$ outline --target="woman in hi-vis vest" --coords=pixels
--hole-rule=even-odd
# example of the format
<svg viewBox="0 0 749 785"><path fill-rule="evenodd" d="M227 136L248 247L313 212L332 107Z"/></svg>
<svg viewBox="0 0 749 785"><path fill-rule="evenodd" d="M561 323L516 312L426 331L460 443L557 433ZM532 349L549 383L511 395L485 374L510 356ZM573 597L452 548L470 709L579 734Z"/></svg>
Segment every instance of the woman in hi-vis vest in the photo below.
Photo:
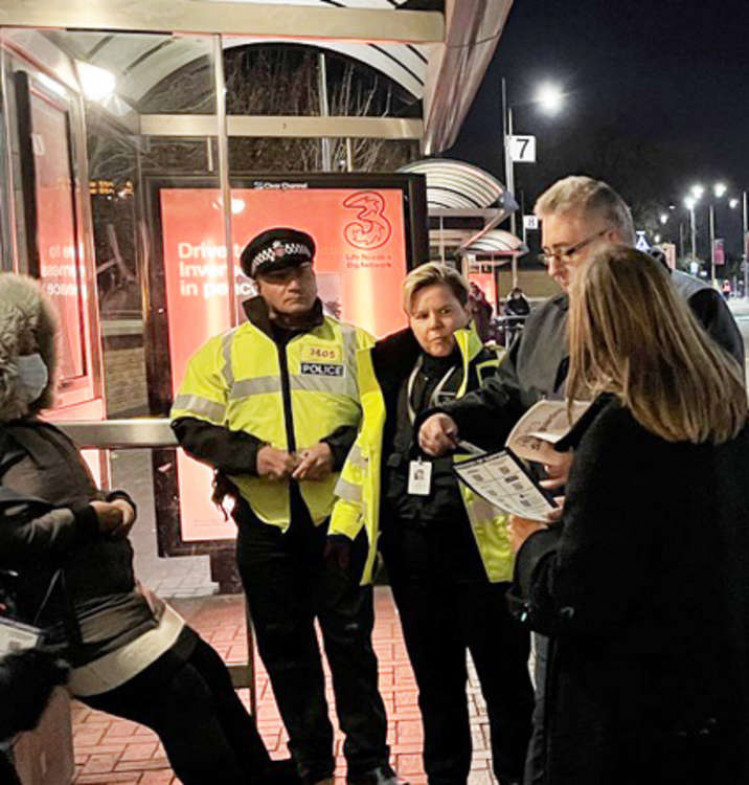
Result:
<svg viewBox="0 0 749 785"><path fill-rule="evenodd" d="M361 578L363 584L371 580L378 547L384 558L418 687L424 731L424 764L430 785L459 785L468 781L472 750L468 708L466 654L471 653L488 707L494 772L503 784L521 782L530 725L532 692L527 669L528 637L510 617L504 598L512 575L512 560L504 518L459 485L452 469L454 457L431 459L421 454L414 440L414 424L421 413L477 388L497 368L497 355L484 348L468 320L468 284L456 270L436 262L417 267L404 281L404 304L410 327L359 353L359 387L364 415L360 432L341 474L330 530L329 554L344 567L349 561L350 544L364 527L370 550Z"/></svg>

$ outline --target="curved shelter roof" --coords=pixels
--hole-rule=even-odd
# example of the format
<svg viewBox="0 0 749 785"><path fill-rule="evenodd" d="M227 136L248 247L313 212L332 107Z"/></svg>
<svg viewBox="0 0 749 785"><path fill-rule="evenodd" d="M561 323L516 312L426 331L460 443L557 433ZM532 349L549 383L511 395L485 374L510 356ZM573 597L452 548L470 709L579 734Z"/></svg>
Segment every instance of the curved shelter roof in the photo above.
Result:
<svg viewBox="0 0 749 785"><path fill-rule="evenodd" d="M484 254L501 254L505 255L525 253L527 249L520 238L506 231L497 229L494 229L487 232L477 240L471 243L465 250L467 253L479 255Z"/></svg>
<svg viewBox="0 0 749 785"><path fill-rule="evenodd" d="M119 94L136 106L142 97L169 75L211 52L209 40L202 48L200 39L177 36L166 38L162 35L110 33L92 33L77 33L73 41L77 58L112 72L117 77ZM313 46L350 57L372 67L397 83L419 100L423 99L428 67L428 45L401 43L357 43L341 40L259 38L244 36L224 36L222 42L225 49L249 45L276 43L291 43ZM322 0L295 0L294 5L351 7L361 9L392 10L406 4L409 0L337 0L333 3ZM267 5L289 5L285 0L262 0ZM231 0L237 3L253 4L253 0ZM51 33L52 38L62 42L63 37ZM69 47L72 38L64 36L65 43Z"/></svg>
<svg viewBox="0 0 749 785"><path fill-rule="evenodd" d="M476 166L457 160L436 158L417 161L402 167L400 171L425 175L427 187L427 201L430 212L435 210L456 209L464 210L485 209L502 204L506 190L503 184L491 174Z"/></svg>
<svg viewBox="0 0 749 785"><path fill-rule="evenodd" d="M423 99L423 125L419 134L425 154L432 155L453 144L501 36L513 0L128 0L122 3L86 2L79 0L36 0L30 3L9 3L2 21L7 29L21 30L47 41L23 41L20 49L31 51L54 71L70 71L72 63L65 63L58 52L113 72L117 80L117 97L124 100L123 115L138 107L144 97L164 79L202 57L212 55L215 41L211 36L220 35L224 48L271 41L309 44L350 56L376 69L418 99ZM75 89L76 79L66 79Z"/></svg>

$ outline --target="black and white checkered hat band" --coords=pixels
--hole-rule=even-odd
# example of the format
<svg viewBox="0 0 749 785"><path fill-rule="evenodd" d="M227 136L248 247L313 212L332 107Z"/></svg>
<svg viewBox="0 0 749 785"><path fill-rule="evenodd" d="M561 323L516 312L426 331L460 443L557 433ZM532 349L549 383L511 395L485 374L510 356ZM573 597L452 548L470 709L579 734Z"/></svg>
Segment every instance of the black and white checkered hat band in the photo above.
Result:
<svg viewBox="0 0 749 785"><path fill-rule="evenodd" d="M258 252L252 260L251 267L252 276L254 275L259 267L269 262L278 261L282 261L288 256L312 259L312 254L309 247L300 243L289 243L275 242L272 246L266 247L262 251Z"/></svg>

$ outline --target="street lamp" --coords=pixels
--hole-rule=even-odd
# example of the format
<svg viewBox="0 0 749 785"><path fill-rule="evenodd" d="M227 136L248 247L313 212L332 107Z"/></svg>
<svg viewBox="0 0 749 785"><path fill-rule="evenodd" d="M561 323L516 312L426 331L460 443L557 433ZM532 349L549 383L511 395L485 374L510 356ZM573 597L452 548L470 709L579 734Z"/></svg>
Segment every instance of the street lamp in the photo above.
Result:
<svg viewBox="0 0 749 785"><path fill-rule="evenodd" d="M715 242L715 203L711 201L709 205L709 223L710 245L711 273L711 283L714 289L716 285L715 268L716 251ZM726 184L722 182L716 182L713 187L713 192L716 198L720 199L726 194L727 188Z"/></svg>
<svg viewBox="0 0 749 785"><path fill-rule="evenodd" d="M502 95L502 111L506 182L507 191L514 197L515 193L514 170L511 142L514 133L513 122L513 108L508 104L506 79L502 77L501 85ZM561 88L553 83L548 82L540 85L534 96L533 102L537 104L541 111L549 115L554 115L558 113L564 102L564 94ZM517 258L513 254L512 261L512 279L513 287L517 287ZM517 235L516 214L514 210L510 216L510 227L512 235Z"/></svg>
<svg viewBox="0 0 749 785"><path fill-rule="evenodd" d="M557 114L563 106L564 100L564 94L561 88L556 84L547 82L540 85L535 96L535 100L540 109L546 114L553 116Z"/></svg>
<svg viewBox="0 0 749 785"><path fill-rule="evenodd" d="M698 200L698 196L690 195L684 198L684 204L690 215L691 248L692 254L692 261L696 262L696 235L695 214L694 210ZM694 192L694 187L692 190L692 195Z"/></svg>

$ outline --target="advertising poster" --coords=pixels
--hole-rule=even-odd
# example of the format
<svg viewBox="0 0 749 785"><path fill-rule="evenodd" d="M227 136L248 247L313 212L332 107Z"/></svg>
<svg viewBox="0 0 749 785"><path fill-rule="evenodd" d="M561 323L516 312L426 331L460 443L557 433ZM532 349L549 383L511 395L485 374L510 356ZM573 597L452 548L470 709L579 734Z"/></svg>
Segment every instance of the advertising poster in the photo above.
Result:
<svg viewBox="0 0 749 785"><path fill-rule="evenodd" d="M67 123L65 113L43 97L31 93L30 104L33 127L32 140L36 179L37 232L41 281L45 291L54 303L60 320L61 345L60 360L60 374L63 381L85 376L85 340L82 301L85 296L78 259L72 185L69 162Z"/></svg>
<svg viewBox="0 0 749 785"><path fill-rule="evenodd" d="M306 187L306 183L257 182L254 188L232 189L231 202L235 282L231 288L225 247L223 209L220 190L209 188L161 188L160 193L162 236L173 396L178 390L188 359L208 338L230 328L229 296L236 297L238 319L245 319L240 303L255 294L253 283L242 275L238 260L242 249L251 238L266 229L288 225L312 235L317 248L314 266L320 296L326 312L346 322L357 324L379 337L406 326L401 304L400 287L407 268L406 234L403 192L400 188L355 189ZM210 501L211 470L178 452L182 538L184 542L234 538L236 529L232 521L226 522Z"/></svg>

